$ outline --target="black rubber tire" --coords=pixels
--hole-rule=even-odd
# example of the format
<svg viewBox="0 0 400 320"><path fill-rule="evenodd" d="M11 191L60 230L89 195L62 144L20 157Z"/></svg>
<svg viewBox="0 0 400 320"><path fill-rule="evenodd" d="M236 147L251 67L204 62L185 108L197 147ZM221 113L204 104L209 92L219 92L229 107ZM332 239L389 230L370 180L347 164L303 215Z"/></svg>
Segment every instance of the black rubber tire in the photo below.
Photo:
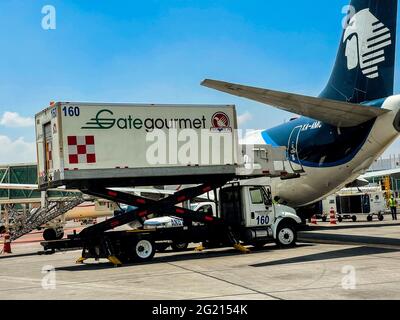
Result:
<svg viewBox="0 0 400 320"><path fill-rule="evenodd" d="M352 216L352 220L353 222L357 222L357 216L353 215L355 216Z"/></svg>
<svg viewBox="0 0 400 320"><path fill-rule="evenodd" d="M384 221L384 215L380 214L378 216L379 221L382 221L380 222Z"/></svg>
<svg viewBox="0 0 400 320"><path fill-rule="evenodd" d="M338 222L343 222L343 220L342 216L338 216L337 218Z"/></svg>
<svg viewBox="0 0 400 320"><path fill-rule="evenodd" d="M275 241L278 247L283 249L292 248L296 246L297 236L297 232L296 228L293 223L282 221L278 226ZM292 240L290 243L281 240L280 233L284 230L288 230L288 232L292 234ZM288 234L287 233L284 237L288 236Z"/></svg>
<svg viewBox="0 0 400 320"><path fill-rule="evenodd" d="M322 219L323 222L327 222L327 217L325 216L323 216Z"/></svg>
<svg viewBox="0 0 400 320"><path fill-rule="evenodd" d="M368 223L369 222L372 222L373 221L373 217L369 215L367 218Z"/></svg>
<svg viewBox="0 0 400 320"><path fill-rule="evenodd" d="M52 241L57 239L57 234L55 230L53 229L45 229L43 233L43 239L46 241Z"/></svg>
<svg viewBox="0 0 400 320"><path fill-rule="evenodd" d="M173 242L171 245L172 250L175 252L181 252L187 250L187 249L189 245L189 243L183 242L182 243L178 242Z"/></svg>
<svg viewBox="0 0 400 320"><path fill-rule="evenodd" d="M147 262L152 260L155 254L156 248L154 241L147 239L139 239L134 243L132 260L136 262Z"/></svg>

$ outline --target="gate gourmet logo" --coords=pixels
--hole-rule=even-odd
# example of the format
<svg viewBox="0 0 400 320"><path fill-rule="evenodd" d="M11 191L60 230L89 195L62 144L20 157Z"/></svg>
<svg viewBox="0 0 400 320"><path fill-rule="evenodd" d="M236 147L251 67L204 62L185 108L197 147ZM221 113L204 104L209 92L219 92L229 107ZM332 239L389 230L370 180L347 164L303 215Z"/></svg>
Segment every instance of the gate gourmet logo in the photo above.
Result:
<svg viewBox="0 0 400 320"><path fill-rule="evenodd" d="M149 117L144 119L136 118L131 115L122 117L116 117L112 111L107 109L103 109L98 112L95 117L90 119L81 129L100 129L107 130L115 127L122 130L128 130L135 129L139 130L144 128L148 132L158 129L206 129L206 118L204 115L200 118L153 118Z"/></svg>
<svg viewBox="0 0 400 320"><path fill-rule="evenodd" d="M359 66L363 74L370 79L374 79L379 77L379 65L385 61L385 48L392 44L390 30L372 14L368 8L363 10L362 10L352 16L344 32L343 41L346 45L345 54L347 58L347 66L348 70L353 70Z"/></svg>

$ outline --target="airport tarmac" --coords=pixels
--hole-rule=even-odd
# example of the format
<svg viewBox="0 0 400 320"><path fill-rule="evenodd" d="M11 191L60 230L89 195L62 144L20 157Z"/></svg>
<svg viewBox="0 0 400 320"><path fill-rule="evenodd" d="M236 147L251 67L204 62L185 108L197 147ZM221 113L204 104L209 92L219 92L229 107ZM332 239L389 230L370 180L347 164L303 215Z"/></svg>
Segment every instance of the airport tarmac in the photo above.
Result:
<svg viewBox="0 0 400 320"><path fill-rule="evenodd" d="M13 255L0 255L0 299L82 299L86 300L95 299L224 299L235 300L316 299L320 300L349 299L400 299L400 223L386 221L370 223L352 223L344 222L337 226L319 222L319 226L311 226L305 231L301 232L299 244L296 248L288 250L279 250L272 244L250 254L241 254L230 248L214 250L197 253L190 250L183 253L168 253L158 254L150 264L128 265L117 268L110 266L104 259L98 263L90 260L87 265L78 265L74 262L80 255L79 251L64 252L51 255L36 255L37 251L42 250L39 242L22 241L13 245ZM49 273L45 270L56 270Z"/></svg>

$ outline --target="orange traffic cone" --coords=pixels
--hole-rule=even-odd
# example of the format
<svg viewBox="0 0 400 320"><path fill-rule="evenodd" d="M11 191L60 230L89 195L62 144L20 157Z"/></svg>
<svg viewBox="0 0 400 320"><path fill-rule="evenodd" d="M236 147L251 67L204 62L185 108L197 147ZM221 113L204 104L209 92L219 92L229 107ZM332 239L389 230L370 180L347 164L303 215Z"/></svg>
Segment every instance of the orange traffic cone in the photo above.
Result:
<svg viewBox="0 0 400 320"><path fill-rule="evenodd" d="M317 219L316 215L313 215L311 219L311 224L317 225Z"/></svg>
<svg viewBox="0 0 400 320"><path fill-rule="evenodd" d="M337 225L336 213L334 209L335 208L331 208L330 213L330 224L333 225Z"/></svg>
<svg viewBox="0 0 400 320"><path fill-rule="evenodd" d="M12 253L11 248L11 243L10 236L9 234L5 234L4 236L4 240L3 251L5 253Z"/></svg>

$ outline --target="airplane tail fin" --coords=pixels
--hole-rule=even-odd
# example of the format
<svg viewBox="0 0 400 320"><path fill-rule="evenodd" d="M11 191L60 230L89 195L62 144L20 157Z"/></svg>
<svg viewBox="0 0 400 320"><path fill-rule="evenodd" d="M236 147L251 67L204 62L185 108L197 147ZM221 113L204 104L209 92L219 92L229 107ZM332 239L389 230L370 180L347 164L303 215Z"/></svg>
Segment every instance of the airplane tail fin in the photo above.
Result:
<svg viewBox="0 0 400 320"><path fill-rule="evenodd" d="M394 85L395 55L396 42L397 10L398 0L352 0L351 5L346 8L347 15L343 20L342 24L344 29L335 65L328 84L321 94L320 98L357 103L383 98L393 95Z"/></svg>

